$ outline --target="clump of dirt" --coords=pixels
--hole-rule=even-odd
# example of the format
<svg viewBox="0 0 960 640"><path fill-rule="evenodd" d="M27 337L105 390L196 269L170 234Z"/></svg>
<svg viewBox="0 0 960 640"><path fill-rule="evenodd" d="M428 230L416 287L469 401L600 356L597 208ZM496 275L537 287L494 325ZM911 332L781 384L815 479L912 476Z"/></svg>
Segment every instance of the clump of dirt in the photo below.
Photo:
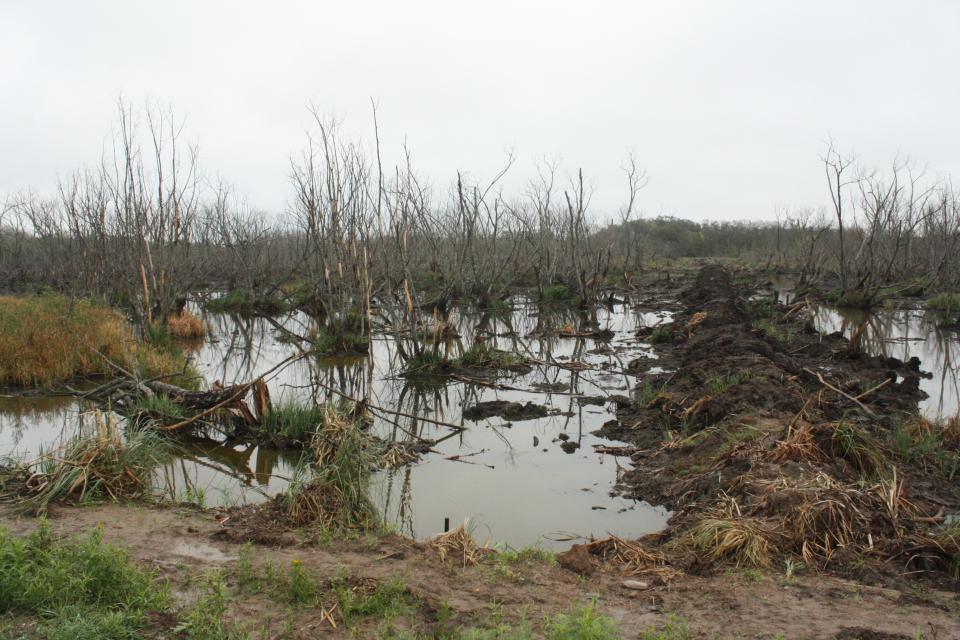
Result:
<svg viewBox="0 0 960 640"><path fill-rule="evenodd" d="M480 402L463 410L463 417L468 420L478 421L497 416L512 422L541 418L552 415L551 408L531 402L523 403L499 400Z"/></svg>
<svg viewBox="0 0 960 640"><path fill-rule="evenodd" d="M788 308L752 304L733 286L729 273L716 265L702 268L694 284L679 296L687 306L668 329L671 340L659 349L674 372L642 378L631 405L619 405L617 421L605 424L599 434L639 446L632 458L633 468L622 476L620 488L625 495L675 509L669 528L654 541L673 564L689 571L708 572L726 564L769 566L791 560L812 568L863 574L866 567L893 581L906 570L936 574L936 578L957 587L955 569L960 558L960 532L945 524L945 515L960 510L960 489L927 461L899 455L891 445L893 432L918 416L920 363L873 357L858 352L842 335L823 336L815 332L802 304Z"/></svg>

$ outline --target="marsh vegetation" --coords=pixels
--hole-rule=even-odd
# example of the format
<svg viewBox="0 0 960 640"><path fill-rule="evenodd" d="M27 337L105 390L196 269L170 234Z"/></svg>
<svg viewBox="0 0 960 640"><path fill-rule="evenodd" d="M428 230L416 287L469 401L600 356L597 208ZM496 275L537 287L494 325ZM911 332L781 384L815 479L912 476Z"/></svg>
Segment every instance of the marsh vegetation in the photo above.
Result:
<svg viewBox="0 0 960 640"><path fill-rule="evenodd" d="M824 155L832 210L784 213L772 224L698 224L667 218L643 219L636 205L646 174L631 157L624 165L624 206L608 221L591 211L588 181L580 170L564 182L560 166L545 166L522 194L505 193L504 169L485 182L460 173L445 190L426 187L406 153L400 166L383 167L382 149L342 138L335 124L312 112L312 133L291 165L292 205L286 216L267 216L239 205L228 187L205 180L195 149L182 146L173 114L152 110L141 116L122 105L112 164L79 171L49 199L28 192L5 203L0 224L0 345L0 442L11 457L0 464L0 491L9 513L34 514L117 503L190 508L220 514L218 534L231 544L323 545L404 534L453 570L480 566L503 581L524 580L516 565L553 566L552 548L563 571L624 571L638 591L726 570L816 572L956 589L960 579L958 386L956 373L960 222L956 193L947 181L929 181L901 163L885 173L861 169L831 146ZM255 594L316 615L321 623L392 637L616 638L619 627L591 602L543 616L510 616L507 622L450 619L395 577L372 581L301 566L260 566L245 554L232 569L204 577L189 608L172 604L163 590L138 596L155 577L120 558L110 567L101 541L54 540L43 526L29 538L0 538L19 575L71 570L76 555L128 588L124 594L101 592L96 577L70 600L10 595L38 585L9 583L2 604L39 636L126 637L169 631L190 638L243 637L227 603L238 594ZM673 619L646 637L685 637L687 627ZM494 543L526 550L492 559Z"/></svg>

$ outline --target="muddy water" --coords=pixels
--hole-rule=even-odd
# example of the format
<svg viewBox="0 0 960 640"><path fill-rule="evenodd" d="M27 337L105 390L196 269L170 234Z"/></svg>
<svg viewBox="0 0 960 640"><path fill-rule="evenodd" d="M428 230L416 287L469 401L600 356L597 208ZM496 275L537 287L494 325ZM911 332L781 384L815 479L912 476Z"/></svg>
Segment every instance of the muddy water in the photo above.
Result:
<svg viewBox="0 0 960 640"><path fill-rule="evenodd" d="M458 382L443 385L413 384L398 375L401 365L393 340L381 337L372 342L371 357L344 361L300 360L278 372L268 383L274 402L327 400L329 386L355 398L369 394L374 405L465 426L461 432L427 422L401 417L399 427L379 418L373 428L384 438L405 439L404 430L440 442L415 464L376 473L371 493L388 523L419 539L469 518L476 537L515 546L538 544L560 548L576 537L617 535L634 536L661 529L667 512L647 504L609 496L619 470L616 458L595 454L592 444L614 444L591 434L613 415L613 405L582 403L577 397L628 394L634 379L621 373L632 358L654 355L651 348L632 337L636 327L658 323L667 313L637 313L625 304L595 312L598 326L615 332L611 341L533 336L543 324L580 326L578 316L541 318L534 307L518 301L513 312L494 318L475 313L455 312L450 320L468 345L477 333L498 347L515 350L541 361L586 362L593 369L576 373L551 365L536 365L531 372L499 381L524 390L501 390ZM284 490L298 462L298 454L229 442L213 437L189 442L173 462L159 470L160 482L168 496L214 506L257 502ZM935 317L913 310L887 310L868 315L823 307L817 310L816 323L820 331L847 333L864 324L862 347L871 352L906 359L917 356L931 376L920 383L929 397L920 408L930 417L955 415L960 407L957 365L960 349L955 333L938 328ZM207 384L244 382L256 377L297 351L297 346L277 340L278 330L267 319L241 319L225 315L206 315L210 336L192 356ZM83 423L84 406L69 398L0 398L0 454L30 458L74 435ZM463 409L486 399L531 402L547 406L555 415L510 423L496 417L476 422L463 420ZM299 334L307 334L312 320L300 313L277 320ZM568 453L561 446L561 435L580 446ZM464 344L450 341L450 356L457 356Z"/></svg>
<svg viewBox="0 0 960 640"><path fill-rule="evenodd" d="M596 312L597 326L615 332L612 340L531 337L544 323L533 306L518 303L513 311L495 318L476 313L454 312L451 322L468 345L478 333L497 347L519 351L538 361L585 362L593 369L577 372L550 365L536 365L530 373L499 380L524 391L498 389L458 382L441 385L410 382L397 375L401 365L392 339L375 338L370 357L345 361L300 360L278 372L268 383L274 402L326 400L329 386L355 398L370 394L372 404L467 427L462 431L409 418L398 419L399 426L378 418L373 427L381 437L403 440L405 431L438 441L431 452L409 466L377 472L371 492L385 519L403 533L422 538L442 530L446 519L454 526L468 518L477 538L515 546L535 545L566 546L571 539L613 533L634 537L664 527L666 511L643 503L609 496L619 470L616 458L595 453L592 444L618 444L590 434L614 416L612 403L582 403L580 397L628 394L633 379L622 373L630 359L655 354L632 336L638 326L660 322L667 313L636 313L626 305ZM252 503L263 500L285 489L298 461L298 454L226 442L214 437L189 443L159 474L167 495L212 505ZM277 339L278 331L269 320L206 315L211 335L193 356L207 383L227 384L251 380L297 351L297 347ZM85 407L69 399L0 399L0 452L32 457L76 433ZM497 417L475 422L462 419L463 408L488 399L545 404L554 415L511 423ZM293 314L278 321L297 333L306 334L312 321L305 315ZM549 317L551 326L579 325L582 317ZM451 341L447 348L454 357L464 348L461 341Z"/></svg>

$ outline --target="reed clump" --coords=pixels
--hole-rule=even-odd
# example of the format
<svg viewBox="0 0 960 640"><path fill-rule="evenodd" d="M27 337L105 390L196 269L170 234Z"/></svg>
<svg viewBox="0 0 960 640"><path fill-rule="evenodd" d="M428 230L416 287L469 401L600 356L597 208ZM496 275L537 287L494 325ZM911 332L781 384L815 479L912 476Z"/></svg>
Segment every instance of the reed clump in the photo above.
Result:
<svg viewBox="0 0 960 640"><path fill-rule="evenodd" d="M299 446L309 444L317 431L322 428L326 413L324 407L315 405L306 405L294 403L285 403L274 407L261 418L258 429L258 436L260 440L268 442L278 447Z"/></svg>
<svg viewBox="0 0 960 640"><path fill-rule="evenodd" d="M126 438L120 431L116 414L95 411L85 415L78 435L58 449L42 453L36 461L26 466L24 480L18 487L16 505L25 510L42 513L50 503L72 501L138 499L148 495L153 485L153 471L170 457L169 443L153 430L132 430Z"/></svg>
<svg viewBox="0 0 960 640"><path fill-rule="evenodd" d="M283 512L295 525L318 524L327 529L372 529L379 524L378 512L369 495L370 475L378 460L374 437L369 433L367 421L354 407L344 404L336 405L328 403L322 406L322 422L312 439L310 447L310 458L299 466L289 489L280 499Z"/></svg>

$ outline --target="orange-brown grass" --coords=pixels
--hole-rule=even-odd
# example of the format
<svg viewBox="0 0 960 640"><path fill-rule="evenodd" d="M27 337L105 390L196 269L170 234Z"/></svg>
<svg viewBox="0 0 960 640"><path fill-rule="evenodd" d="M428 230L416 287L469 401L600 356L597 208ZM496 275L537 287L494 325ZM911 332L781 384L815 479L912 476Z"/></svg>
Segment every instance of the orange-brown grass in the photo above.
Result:
<svg viewBox="0 0 960 640"><path fill-rule="evenodd" d="M171 335L179 338L188 339L194 339L203 338L206 334L206 328L202 320L187 309L183 309L179 314L172 314L167 319L167 329Z"/></svg>
<svg viewBox="0 0 960 640"><path fill-rule="evenodd" d="M768 455L769 461L781 463L789 460L794 461L808 461L815 462L822 461L824 457L814 438L811 425L802 422L798 427L791 429L786 438L775 445Z"/></svg>
<svg viewBox="0 0 960 640"><path fill-rule="evenodd" d="M0 296L0 385L48 385L81 377L116 375L117 371L111 362L130 371L140 369L153 373L160 372L167 373L178 369L176 358L139 344L129 323L116 310L84 300L73 300L56 294L22 297Z"/></svg>

